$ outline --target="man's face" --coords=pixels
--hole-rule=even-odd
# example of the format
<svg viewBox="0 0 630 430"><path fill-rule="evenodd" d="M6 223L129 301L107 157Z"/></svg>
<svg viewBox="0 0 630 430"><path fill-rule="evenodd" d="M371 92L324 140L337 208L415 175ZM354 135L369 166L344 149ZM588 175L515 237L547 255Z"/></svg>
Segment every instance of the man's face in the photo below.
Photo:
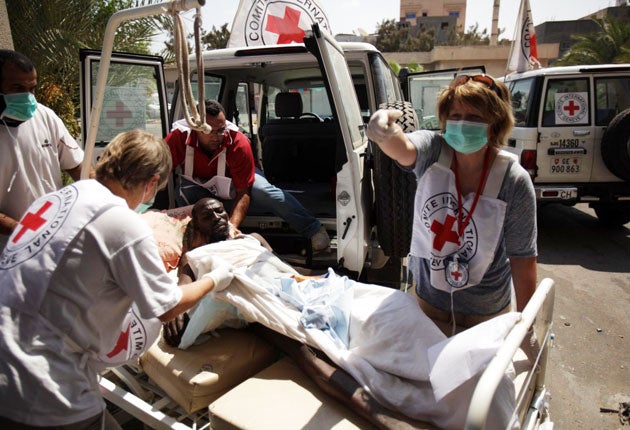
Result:
<svg viewBox="0 0 630 430"><path fill-rule="evenodd" d="M1 84L0 92L4 94L10 94L30 92L34 93L37 83L37 74L35 69L29 72L24 72L21 70L14 64L8 63L4 65L2 72L3 80Z"/></svg>
<svg viewBox="0 0 630 430"><path fill-rule="evenodd" d="M220 112L217 116L206 115L206 121L212 128L211 134L198 133L200 143L209 150L214 151L222 144L226 133L226 118L224 113Z"/></svg>
<svg viewBox="0 0 630 430"><path fill-rule="evenodd" d="M229 233L228 214L225 210L222 203L213 199L204 200L202 208L196 207L193 216L196 236L193 240L193 247L200 246L205 244L227 239Z"/></svg>

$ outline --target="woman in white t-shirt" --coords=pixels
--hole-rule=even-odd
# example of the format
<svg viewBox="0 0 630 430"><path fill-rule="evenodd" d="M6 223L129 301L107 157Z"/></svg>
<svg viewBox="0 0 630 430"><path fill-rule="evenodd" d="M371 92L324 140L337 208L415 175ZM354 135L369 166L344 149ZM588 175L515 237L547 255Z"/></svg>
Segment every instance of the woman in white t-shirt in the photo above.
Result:
<svg viewBox="0 0 630 430"><path fill-rule="evenodd" d="M514 288L516 300L515 309L522 310L534 292L536 284L536 210L534 189L528 173L520 166L515 156L501 149L513 125L509 92L506 86L487 75L459 75L439 96L437 109L442 135L422 129L406 135L396 121L402 113L395 110L379 110L372 116L367 129L368 138L377 143L383 152L404 168L414 172L418 180L414 206L414 218L409 265L415 281L417 298L423 311L438 322L469 327L511 309L511 293Z"/></svg>
<svg viewBox="0 0 630 430"><path fill-rule="evenodd" d="M133 130L119 135L107 146L96 169L96 180L81 180L40 198L31 205L10 238L0 258L0 399L0 428L52 427L62 429L83 429L118 428L117 424L107 412L99 391L97 374L105 365L101 357L115 358L137 348L138 325L122 327L132 303L143 319L157 318L165 323L192 306L211 290L221 291L232 281L231 269L224 267L217 269L194 282L179 286L166 274L151 230L136 212L150 206L158 190L165 185L171 169L170 153L164 141L145 131Z"/></svg>

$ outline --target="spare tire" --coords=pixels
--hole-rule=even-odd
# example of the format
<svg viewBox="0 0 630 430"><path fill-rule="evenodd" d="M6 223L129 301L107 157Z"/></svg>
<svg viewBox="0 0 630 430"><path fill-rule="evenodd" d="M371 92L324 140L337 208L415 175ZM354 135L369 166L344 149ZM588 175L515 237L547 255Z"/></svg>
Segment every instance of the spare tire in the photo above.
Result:
<svg viewBox="0 0 630 430"><path fill-rule="evenodd" d="M604 163L611 172L618 177L626 181L630 181L630 108L616 115L610 123L603 135L601 145L601 152Z"/></svg>
<svg viewBox="0 0 630 430"><path fill-rule="evenodd" d="M372 142L372 147L374 159L374 176L375 206L378 241L385 255L392 257L406 257L409 252L412 232L413 216L413 209L416 187L416 179L414 174L400 168L393 160L383 153L377 145ZM397 121L405 133L418 129L418 118L410 102L398 101L383 103L378 108L385 109L398 109L404 113Z"/></svg>

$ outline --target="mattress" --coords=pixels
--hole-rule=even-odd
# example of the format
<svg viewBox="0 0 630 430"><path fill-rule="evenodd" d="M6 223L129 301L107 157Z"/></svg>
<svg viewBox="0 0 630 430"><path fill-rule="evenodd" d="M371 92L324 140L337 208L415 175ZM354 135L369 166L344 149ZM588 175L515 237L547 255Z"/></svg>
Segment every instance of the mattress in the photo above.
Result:
<svg viewBox="0 0 630 430"><path fill-rule="evenodd" d="M207 407L210 403L235 386L278 360L279 352L265 341L246 330L222 329L217 331L217 337L212 337L204 343L182 350L168 346L161 338L139 359L143 370L153 382L163 389L166 393L170 397L188 412L193 412Z"/></svg>
<svg viewBox="0 0 630 430"><path fill-rule="evenodd" d="M285 357L239 385L209 405L210 422L212 430L243 429L271 430L284 429L333 429L337 430L354 429L370 429L374 426L323 392L308 376L304 374L290 358Z"/></svg>

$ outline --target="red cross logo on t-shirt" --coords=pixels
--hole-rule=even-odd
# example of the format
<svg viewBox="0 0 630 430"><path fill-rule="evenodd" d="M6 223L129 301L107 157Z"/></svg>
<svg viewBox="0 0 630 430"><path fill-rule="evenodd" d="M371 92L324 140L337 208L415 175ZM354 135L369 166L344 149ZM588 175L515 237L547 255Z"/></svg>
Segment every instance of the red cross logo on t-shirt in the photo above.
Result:
<svg viewBox="0 0 630 430"><path fill-rule="evenodd" d="M27 212L24 216L20 222L18 226L22 226L18 232L12 240L12 243L17 243L22 236L29 230L36 231L45 224L47 220L41 216L50 208L52 204L50 201L46 201L46 203L35 213L31 212Z"/></svg>
<svg viewBox="0 0 630 430"><path fill-rule="evenodd" d="M127 349L129 341L130 327L131 324L129 324L126 330L121 332L115 345L113 349L106 355L110 358L114 357L122 351Z"/></svg>
<svg viewBox="0 0 630 430"><path fill-rule="evenodd" d="M447 214L446 218L443 224L434 219L433 224L432 222L430 229L435 235L433 242L433 248L438 251L441 251L446 242L451 242L459 245L459 236L457 232L453 230L453 226L456 220L457 219L449 214Z"/></svg>
<svg viewBox="0 0 630 430"><path fill-rule="evenodd" d="M305 35L305 31L299 27L299 24L301 12L295 9L286 6L285 10L285 14L283 18L278 17L273 15L269 15L267 23L266 30L279 35L277 42L279 44L288 44L292 42L302 43Z"/></svg>

